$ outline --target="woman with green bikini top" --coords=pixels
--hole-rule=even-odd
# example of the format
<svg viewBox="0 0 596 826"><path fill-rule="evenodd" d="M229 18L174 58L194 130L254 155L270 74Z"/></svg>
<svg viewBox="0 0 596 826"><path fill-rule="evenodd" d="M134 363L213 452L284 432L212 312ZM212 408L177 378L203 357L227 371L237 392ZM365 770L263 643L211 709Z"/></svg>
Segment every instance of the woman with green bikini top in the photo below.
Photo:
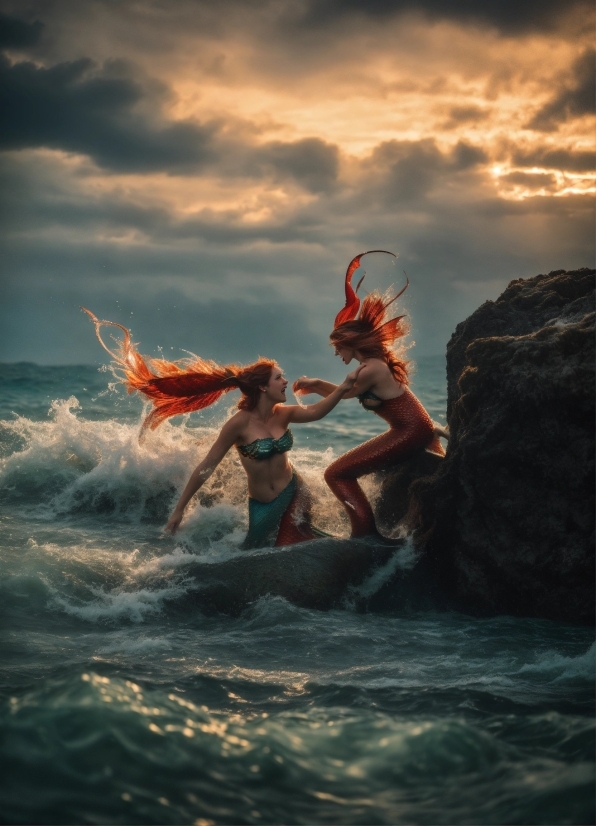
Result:
<svg viewBox="0 0 596 826"><path fill-rule="evenodd" d="M275 361L245 368L243 379L247 382L247 371L251 370L254 374L252 383L258 394L253 393L254 407L241 409L226 422L214 444L192 474L166 527L172 533L176 532L183 516L184 510L191 498L211 474L232 446L236 446L248 479L249 505L249 530L244 548L287 545L314 538L322 534L310 525L308 498L304 486L292 467L287 455L293 444L293 437L288 425L317 421L331 411L355 383L359 370L353 371L335 391L320 402L305 407L285 404L288 381ZM240 386L245 394L248 388Z"/></svg>
<svg viewBox="0 0 596 826"><path fill-rule="evenodd" d="M249 496L248 502L249 520L249 529L243 544L244 549L260 548L270 545L287 545L325 535L311 524L310 515L310 498L307 488L292 468L292 477L287 486L272 500L264 502ZM289 427L279 439L272 437L257 439L250 443L236 446L241 457L259 462L270 459L276 454L285 454L293 447L293 436ZM246 474L251 475L249 466Z"/></svg>
<svg viewBox="0 0 596 826"><path fill-rule="evenodd" d="M94 324L99 341L115 361L129 392L138 391L151 402L152 408L142 425L142 432L155 428L168 417L207 408L230 390L240 389L242 396L238 403L238 411L225 423L211 448L192 473L166 526L166 530L175 533L178 529L189 501L211 475L230 449L235 445L248 479L249 505L249 531L244 547L291 544L321 535L310 524L307 499L302 485L288 459L293 440L289 425L317 421L327 415L354 386L360 367L348 375L345 380L322 400L307 406L285 404L288 381L275 361L262 358L245 368L238 365L220 366L214 362L200 359L171 362L141 356L132 343L129 331L121 325L98 319L90 310L85 310ZM124 338L115 353L107 348L99 332L103 325L116 326L124 332Z"/></svg>

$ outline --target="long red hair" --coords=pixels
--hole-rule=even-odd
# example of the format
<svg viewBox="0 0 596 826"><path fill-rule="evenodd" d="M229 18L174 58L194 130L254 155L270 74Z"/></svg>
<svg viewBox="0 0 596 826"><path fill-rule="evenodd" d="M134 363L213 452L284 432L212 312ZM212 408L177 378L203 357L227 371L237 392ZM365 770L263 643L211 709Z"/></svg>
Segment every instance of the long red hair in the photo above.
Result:
<svg viewBox="0 0 596 826"><path fill-rule="evenodd" d="M277 364L274 360L263 358L248 366L233 365L221 366L213 361L199 358L171 362L142 356L132 343L129 330L120 324L98 319L91 311L82 307L94 324L98 340L124 374L122 379L129 393L138 391L150 401L153 407L143 422L141 432L158 427L164 420L170 417L203 409L215 403L223 394L238 388L243 394L237 405L239 409L252 410L257 405L262 387L268 383ZM103 325L114 326L122 330L124 337L114 353L107 347L101 338L100 329Z"/></svg>
<svg viewBox="0 0 596 826"><path fill-rule="evenodd" d="M407 289L409 282L393 297L383 296L377 291L370 293L361 304L357 292L364 279L363 275L354 291L351 284L354 272L360 267L360 259L371 252L380 252L395 255L385 250L375 250L357 255L349 264L345 278L345 288L346 300L345 305L336 316L334 329L330 336L331 343L336 346L357 350L366 358L379 358L386 362L396 380L403 384L408 385L408 364L395 349L396 340L404 337L410 331L404 315L391 317L388 309L403 293Z"/></svg>

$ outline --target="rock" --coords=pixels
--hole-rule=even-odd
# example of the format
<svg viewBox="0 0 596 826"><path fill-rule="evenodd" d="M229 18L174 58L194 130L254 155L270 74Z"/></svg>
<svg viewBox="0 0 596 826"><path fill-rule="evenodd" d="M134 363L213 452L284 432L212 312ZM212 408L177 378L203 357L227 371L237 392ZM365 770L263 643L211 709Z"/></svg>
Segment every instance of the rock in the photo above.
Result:
<svg viewBox="0 0 596 826"><path fill-rule="evenodd" d="M387 563L405 544L403 539L390 544L367 540L319 539L286 547L250 552L220 563L205 564L198 563L188 568L187 574L196 580L197 586L185 599L206 613L219 612L236 615L263 596L280 596L301 607L327 610L342 603L351 589L359 586L369 575Z"/></svg>
<svg viewBox="0 0 596 826"><path fill-rule="evenodd" d="M421 478L433 475L445 459L435 454L423 450L412 457L385 471L377 474L377 478L380 483L379 493L374 504L376 521L380 531L385 535L390 536L394 534L397 529L407 529L411 496L410 488L413 482Z"/></svg>
<svg viewBox="0 0 596 826"><path fill-rule="evenodd" d="M584 623L594 622L594 270L583 269L571 272L557 271L526 280L514 280L495 302L487 302L457 327L447 348L448 414L451 439L446 457L433 476L418 480L411 487L410 520L416 520L415 542L430 560L435 580L458 607L478 613L502 613Z"/></svg>

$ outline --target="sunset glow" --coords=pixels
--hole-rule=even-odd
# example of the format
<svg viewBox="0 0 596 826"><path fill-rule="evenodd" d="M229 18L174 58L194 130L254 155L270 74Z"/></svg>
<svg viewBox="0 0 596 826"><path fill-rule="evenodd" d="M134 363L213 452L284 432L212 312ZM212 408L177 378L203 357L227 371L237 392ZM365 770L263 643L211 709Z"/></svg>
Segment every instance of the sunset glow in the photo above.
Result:
<svg viewBox="0 0 596 826"><path fill-rule="evenodd" d="M413 323L423 350L440 351L454 326L480 296L493 297L512 277L528 277L542 270L591 264L591 216L595 189L592 34L586 6L579 2L550 7L533 21L504 6L492 19L489 6L475 17L456 3L437 14L432 4L348 4L350 12L330 3L303 0L213 4L186 0L166 5L153 0L116 6L103 0L84 3L3 2L4 19L18 19L21 33L5 44L4 84L13 96L2 164L8 218L4 232L10 266L4 276L19 307L27 293L58 289L79 304L90 290L108 312L117 300L143 316L137 285L145 296L172 286L202 302L234 293L238 300L251 302L260 289L280 310L288 299L314 335L323 340L339 287L333 280L361 247L395 248L412 276L411 298L418 308ZM474 284L469 302L462 302L461 283ZM151 328L159 342L173 333ZM430 295L441 296L440 319ZM54 358L66 358L65 340Z"/></svg>

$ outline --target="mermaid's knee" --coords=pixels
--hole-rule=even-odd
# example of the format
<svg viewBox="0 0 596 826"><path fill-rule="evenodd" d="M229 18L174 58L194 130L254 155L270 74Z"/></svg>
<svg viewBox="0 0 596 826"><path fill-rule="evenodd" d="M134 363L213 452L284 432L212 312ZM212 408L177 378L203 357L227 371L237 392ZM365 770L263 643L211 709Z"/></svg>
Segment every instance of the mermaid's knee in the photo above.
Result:
<svg viewBox="0 0 596 826"><path fill-rule="evenodd" d="M325 480L330 487L335 483L352 480L358 477L358 474L354 473L346 456L341 456L327 467L324 472L324 476Z"/></svg>
<svg viewBox="0 0 596 826"><path fill-rule="evenodd" d="M336 463L333 463L327 467L324 472L324 478L326 483L331 487L333 486L333 483L337 481L339 477L339 473L337 472Z"/></svg>

